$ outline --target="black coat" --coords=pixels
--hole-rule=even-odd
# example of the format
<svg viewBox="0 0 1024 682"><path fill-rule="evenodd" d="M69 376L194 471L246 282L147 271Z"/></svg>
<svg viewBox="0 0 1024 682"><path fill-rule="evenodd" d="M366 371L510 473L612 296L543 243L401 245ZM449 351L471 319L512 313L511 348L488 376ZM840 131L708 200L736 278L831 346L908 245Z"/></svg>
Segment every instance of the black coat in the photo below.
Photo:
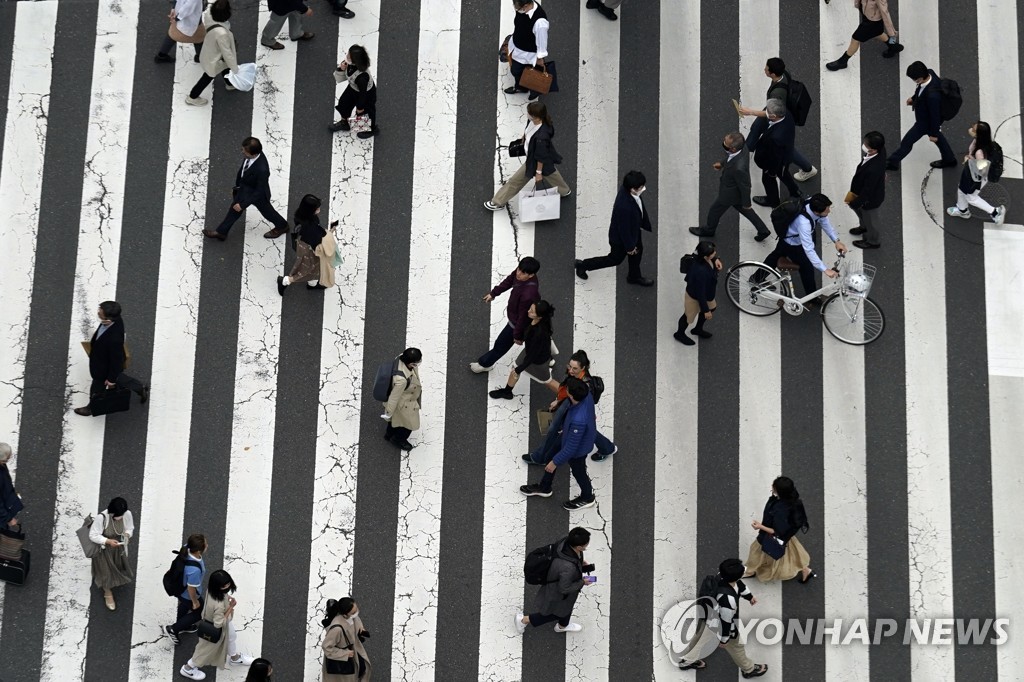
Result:
<svg viewBox="0 0 1024 682"><path fill-rule="evenodd" d="M318 216L314 216L312 220L298 223L297 230L299 233L299 238L312 249L316 249L320 244L323 238L326 234L326 230L320 225Z"/></svg>
<svg viewBox="0 0 1024 682"><path fill-rule="evenodd" d="M243 209L260 200L268 200L272 197L269 183L270 169L265 154L261 153L253 162L243 176L242 171L244 164L240 165L236 174L235 191L235 201L241 205Z"/></svg>
<svg viewBox="0 0 1024 682"><path fill-rule="evenodd" d="M643 206L642 212L630 190L622 186L619 191L614 203L609 232L609 243L621 246L627 251L633 250L640 238L640 230L652 231L652 226L647 208L641 195L640 201Z"/></svg>
<svg viewBox="0 0 1024 682"><path fill-rule="evenodd" d="M749 167L749 155L746 149L742 149L732 160L723 163L720 178L718 202L725 205L746 207L751 206L751 183Z"/></svg>
<svg viewBox="0 0 1024 682"><path fill-rule="evenodd" d="M537 593L534 604L535 612L545 615L554 615L562 618L570 616L578 596L584 585L583 578L583 556L578 554L568 545L567 538L560 542L555 559L552 562L546 577L546 582Z"/></svg>
<svg viewBox="0 0 1024 682"><path fill-rule="evenodd" d="M915 115L915 122L925 124L928 136L936 136L940 135L941 117L941 101L940 78L934 71L929 69L931 81L919 94L915 94L912 98L912 104Z"/></svg>
<svg viewBox="0 0 1024 682"><path fill-rule="evenodd" d="M562 163L562 158L553 146L552 139L554 132L553 126L543 123L530 139L524 166L524 172L528 180L534 177L538 164L541 165L543 175L549 175L556 170L556 164Z"/></svg>
<svg viewBox="0 0 1024 682"><path fill-rule="evenodd" d="M90 374L93 380L114 382L123 369L125 356L124 351L125 333L123 320L119 318L110 325L103 334L98 336L98 328L91 338L92 347L89 359Z"/></svg>
<svg viewBox="0 0 1024 682"><path fill-rule="evenodd" d="M685 278L686 284L686 292L690 297L698 302L702 313L710 310L708 303L715 299L718 280L718 271L703 258L695 258L688 271Z"/></svg>
<svg viewBox="0 0 1024 682"><path fill-rule="evenodd" d="M806 522L806 514L802 500L798 500L795 504L791 504L772 495L766 503L761 523L775 531L775 536L784 542L788 542ZM759 537L764 533L760 530Z"/></svg>
<svg viewBox="0 0 1024 682"><path fill-rule="evenodd" d="M293 12L298 12L303 14L308 11L308 7L300 0L268 0L268 7L271 12L280 16Z"/></svg>
<svg viewBox="0 0 1024 682"><path fill-rule="evenodd" d="M880 150L874 157L858 166L852 181L849 192L858 195L850 204L851 208L856 208L867 210L878 208L884 200L885 194L885 172L886 156L884 150Z"/></svg>
<svg viewBox="0 0 1024 682"><path fill-rule="evenodd" d="M0 525L6 527L9 521L17 516L23 508L21 500L16 493L11 476L6 464L0 464Z"/></svg>
<svg viewBox="0 0 1024 682"><path fill-rule="evenodd" d="M769 125L755 143L754 161L759 168L778 175L791 162L795 145L795 139L796 129L793 117L787 114L784 118L773 125Z"/></svg>

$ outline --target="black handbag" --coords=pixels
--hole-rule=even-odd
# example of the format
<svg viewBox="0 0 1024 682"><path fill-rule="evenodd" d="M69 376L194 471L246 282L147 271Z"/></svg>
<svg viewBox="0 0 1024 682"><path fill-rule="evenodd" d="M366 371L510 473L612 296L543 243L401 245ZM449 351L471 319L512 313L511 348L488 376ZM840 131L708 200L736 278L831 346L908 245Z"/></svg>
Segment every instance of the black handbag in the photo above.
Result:
<svg viewBox="0 0 1024 682"><path fill-rule="evenodd" d="M508 155L513 158L523 156L526 154L525 143L523 139L518 139L509 143L508 148Z"/></svg>
<svg viewBox="0 0 1024 682"><path fill-rule="evenodd" d="M759 536L759 541L763 551L774 560L779 560L785 555L786 544L779 541L776 536L761 532Z"/></svg>
<svg viewBox="0 0 1024 682"><path fill-rule="evenodd" d="M211 643L218 643L222 635L222 628L218 628L210 621L203 619L197 623L197 635L199 638Z"/></svg>
<svg viewBox="0 0 1024 682"><path fill-rule="evenodd" d="M352 643L350 642L343 627L341 632L345 638L347 644L346 648L352 652L352 656L344 660L330 659L325 656L325 670L327 674L338 675L356 675L356 655ZM342 627L341 625L333 625L329 627Z"/></svg>
<svg viewBox="0 0 1024 682"><path fill-rule="evenodd" d="M125 388L116 387L110 389L102 390L91 396L89 407L93 416L98 416L130 410L131 396L132 392L129 388Z"/></svg>

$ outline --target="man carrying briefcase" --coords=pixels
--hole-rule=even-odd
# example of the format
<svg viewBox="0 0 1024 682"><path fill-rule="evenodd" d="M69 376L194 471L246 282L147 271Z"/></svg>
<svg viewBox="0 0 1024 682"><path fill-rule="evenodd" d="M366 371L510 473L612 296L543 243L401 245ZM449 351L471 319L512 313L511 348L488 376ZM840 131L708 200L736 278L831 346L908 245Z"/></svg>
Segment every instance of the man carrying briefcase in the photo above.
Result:
<svg viewBox="0 0 1024 682"><path fill-rule="evenodd" d="M149 397L149 387L124 372L126 362L124 322L121 318L121 307L116 301L104 301L99 305L98 314L100 324L86 348L89 358L89 367L92 380L89 393L90 401L88 406L74 409L75 413L82 416L93 416L127 410L130 403L130 391L140 395L140 402L145 403Z"/></svg>

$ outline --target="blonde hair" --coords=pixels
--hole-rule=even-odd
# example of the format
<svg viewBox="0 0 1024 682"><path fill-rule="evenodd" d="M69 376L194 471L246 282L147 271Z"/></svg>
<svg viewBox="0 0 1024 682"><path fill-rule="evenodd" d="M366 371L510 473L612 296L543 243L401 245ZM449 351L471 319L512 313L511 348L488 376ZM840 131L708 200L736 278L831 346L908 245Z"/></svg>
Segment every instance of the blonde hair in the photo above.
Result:
<svg viewBox="0 0 1024 682"><path fill-rule="evenodd" d="M0 442L0 464L6 464L14 454L10 445L4 442Z"/></svg>

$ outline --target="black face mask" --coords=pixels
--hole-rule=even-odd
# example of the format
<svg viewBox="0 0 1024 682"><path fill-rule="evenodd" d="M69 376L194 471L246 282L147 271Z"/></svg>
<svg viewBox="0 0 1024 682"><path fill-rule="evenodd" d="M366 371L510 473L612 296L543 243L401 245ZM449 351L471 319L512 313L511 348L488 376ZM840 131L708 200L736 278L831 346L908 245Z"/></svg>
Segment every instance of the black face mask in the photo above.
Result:
<svg viewBox="0 0 1024 682"><path fill-rule="evenodd" d="M725 151L730 154L733 153L733 150L729 147L723 143L722 146Z"/></svg>

